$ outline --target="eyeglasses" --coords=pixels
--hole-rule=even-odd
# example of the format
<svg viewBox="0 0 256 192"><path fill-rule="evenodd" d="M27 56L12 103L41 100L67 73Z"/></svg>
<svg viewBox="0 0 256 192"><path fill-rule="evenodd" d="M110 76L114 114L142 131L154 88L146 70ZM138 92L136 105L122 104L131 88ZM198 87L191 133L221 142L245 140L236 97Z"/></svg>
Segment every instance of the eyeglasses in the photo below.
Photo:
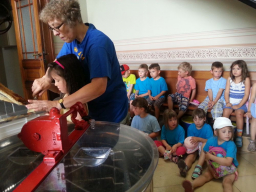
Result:
<svg viewBox="0 0 256 192"><path fill-rule="evenodd" d="M64 24L64 22L58 26L53 28L49 26L48 26L51 31L56 30L54 31L58 32L60 31L60 27Z"/></svg>

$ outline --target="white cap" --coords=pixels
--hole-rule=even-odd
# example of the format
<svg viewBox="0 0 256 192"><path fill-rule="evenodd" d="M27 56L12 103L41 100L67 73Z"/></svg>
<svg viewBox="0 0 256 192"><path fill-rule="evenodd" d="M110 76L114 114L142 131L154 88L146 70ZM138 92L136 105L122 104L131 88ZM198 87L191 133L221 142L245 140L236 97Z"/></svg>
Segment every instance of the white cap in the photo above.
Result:
<svg viewBox="0 0 256 192"><path fill-rule="evenodd" d="M214 130L224 128L222 127L231 126L233 129L233 126L231 120L225 117L219 117L217 118L216 118L213 126Z"/></svg>

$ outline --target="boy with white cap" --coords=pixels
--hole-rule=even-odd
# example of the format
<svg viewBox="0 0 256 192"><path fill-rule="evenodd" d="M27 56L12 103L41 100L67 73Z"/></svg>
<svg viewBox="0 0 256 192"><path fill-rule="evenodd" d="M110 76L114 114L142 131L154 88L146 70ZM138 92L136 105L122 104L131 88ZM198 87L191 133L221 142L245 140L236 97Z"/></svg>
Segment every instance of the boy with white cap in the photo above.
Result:
<svg viewBox="0 0 256 192"><path fill-rule="evenodd" d="M215 121L213 126L214 130L216 136L211 137L213 138L208 139L203 149L204 152L201 153L200 158L202 158L208 161L210 160L219 164L220 165L229 167L233 164L234 164L236 168L238 166L238 162L236 158L237 149L235 143L232 141L234 133L233 132L233 127L231 122L229 118L223 117L218 117ZM187 180L183 181L182 186L184 187L185 191L186 192L193 192L195 188L199 187L203 185L213 179L214 179L214 175L213 174L212 169L209 165L207 169L202 175L201 175L197 178L191 183L191 182ZM223 176L223 183L222 183L224 191L233 191L232 188L233 182L237 179L238 175L237 171L234 171L236 172L226 175ZM210 153L209 152L211 147L220 147L226 151L226 155L225 158L216 156Z"/></svg>

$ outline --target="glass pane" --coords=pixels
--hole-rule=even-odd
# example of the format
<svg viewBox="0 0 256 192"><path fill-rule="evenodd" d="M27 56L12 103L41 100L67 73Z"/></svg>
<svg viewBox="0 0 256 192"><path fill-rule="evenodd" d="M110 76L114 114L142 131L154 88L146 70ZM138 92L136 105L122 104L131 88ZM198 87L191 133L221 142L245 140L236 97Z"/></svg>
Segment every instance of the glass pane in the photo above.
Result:
<svg viewBox="0 0 256 192"><path fill-rule="evenodd" d="M21 7L22 6L27 5L28 4L28 0L20 0Z"/></svg>
<svg viewBox="0 0 256 192"><path fill-rule="evenodd" d="M27 59L35 59L35 58L34 55L33 57L34 53L27 53ZM37 57L36 56L36 58L37 58Z"/></svg>
<svg viewBox="0 0 256 192"><path fill-rule="evenodd" d="M32 36L31 25L29 11L29 7L23 7L22 10L23 24L25 37L26 47L26 51L29 52L33 52L34 50L33 43L33 39L31 38Z"/></svg>
<svg viewBox="0 0 256 192"><path fill-rule="evenodd" d="M24 52L25 49L24 44L23 33L21 21L21 17L20 13L21 13L20 9L17 10L18 14L19 26L20 31L20 35L22 48L22 52ZM25 58L24 56L23 58Z"/></svg>
<svg viewBox="0 0 256 192"><path fill-rule="evenodd" d="M37 37L35 25L34 14L34 9L32 8L34 8L32 4L30 7L31 11L32 19L33 32L34 36L35 49L36 53L38 50L37 41Z"/></svg>

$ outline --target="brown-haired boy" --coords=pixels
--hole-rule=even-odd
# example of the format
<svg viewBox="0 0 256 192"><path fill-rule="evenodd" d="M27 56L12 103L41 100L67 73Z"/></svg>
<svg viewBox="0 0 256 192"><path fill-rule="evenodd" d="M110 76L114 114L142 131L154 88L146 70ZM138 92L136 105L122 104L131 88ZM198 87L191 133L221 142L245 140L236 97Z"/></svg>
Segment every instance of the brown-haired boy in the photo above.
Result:
<svg viewBox="0 0 256 192"><path fill-rule="evenodd" d="M192 66L187 62L182 62L178 67L178 80L176 86L177 92L173 94L169 94L168 97L168 107L169 109L173 109L173 104L174 102L178 104L179 106L179 110L177 118L180 119L181 117L186 111L188 107L189 103L193 101L195 97L196 93L196 83L194 78L190 76L192 70Z"/></svg>
<svg viewBox="0 0 256 192"><path fill-rule="evenodd" d="M163 103L165 99L165 97L164 95L168 90L166 82L164 78L160 76L160 67L158 63L154 63L149 66L150 76L152 77L150 80L149 91L148 89L149 98L147 99L149 106L150 106L154 105L155 111L155 117L158 119L160 111L160 107Z"/></svg>

